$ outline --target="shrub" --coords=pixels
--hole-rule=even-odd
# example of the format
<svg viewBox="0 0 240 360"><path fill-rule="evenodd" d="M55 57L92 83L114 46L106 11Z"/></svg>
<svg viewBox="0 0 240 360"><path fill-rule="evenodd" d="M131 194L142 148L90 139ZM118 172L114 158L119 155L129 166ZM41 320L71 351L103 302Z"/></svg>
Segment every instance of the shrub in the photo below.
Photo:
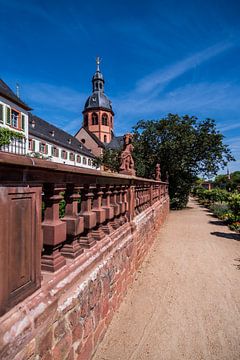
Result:
<svg viewBox="0 0 240 360"><path fill-rule="evenodd" d="M221 219L223 219L226 214L228 213L229 209L228 205L225 202L224 204L220 203L215 203L210 206L210 209L214 215Z"/></svg>
<svg viewBox="0 0 240 360"><path fill-rule="evenodd" d="M238 221L240 218L240 194L238 193L234 193L229 196L229 207L231 210L235 218L235 221Z"/></svg>

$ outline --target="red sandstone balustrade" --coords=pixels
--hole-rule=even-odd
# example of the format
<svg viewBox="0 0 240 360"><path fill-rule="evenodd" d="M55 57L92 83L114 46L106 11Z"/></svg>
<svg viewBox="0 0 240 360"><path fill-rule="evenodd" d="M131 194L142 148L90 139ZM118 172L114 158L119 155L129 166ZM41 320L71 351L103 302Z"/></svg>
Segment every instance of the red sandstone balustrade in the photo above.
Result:
<svg viewBox="0 0 240 360"><path fill-rule="evenodd" d="M81 208L80 215L83 216L84 222L84 231L82 235L80 237L79 241L82 247L89 248L90 248L94 245L96 241L93 235L94 235L90 230L94 229L96 227L97 223L97 219L96 212L93 211L92 208L94 194L91 189L89 185L85 185L81 190Z"/></svg>
<svg viewBox="0 0 240 360"><path fill-rule="evenodd" d="M68 184L65 192L64 197L66 204L65 211L65 215L62 220L62 221L66 223L67 229L67 238L61 250L61 252L65 257L73 259L77 257L82 254L83 250L80 245L79 240L80 235L84 232L84 218L78 212L78 205L81 198L80 193L80 188L76 187L72 184Z"/></svg>
<svg viewBox="0 0 240 360"><path fill-rule="evenodd" d="M165 201L168 195L168 185L162 182L123 175L106 173L95 170L83 169L61 164L54 163L39 159L32 159L11 154L0 154L0 183L2 214L5 224L11 224L7 242L13 248L18 248L19 244L24 244L27 252L32 257L21 257L21 267L27 269L25 279L31 279L22 285L23 277L19 278L19 284L18 295L11 301L11 295L5 287L6 279L11 282L11 276L6 269L10 269L6 262L9 257L5 256L6 242L4 235L0 236L0 249L3 255L0 260L0 268L7 272L5 277L0 275L0 293L6 294L0 297L0 312L4 312L40 286L40 249L43 248L41 262L43 273L60 271L65 266L67 257L69 262L74 261L85 251L92 252L91 248L106 235L111 235L113 231L127 222L134 226L133 220L135 216L141 213L155 203ZM13 203L16 208L16 216L9 218L9 212L4 212L3 207L5 203ZM59 215L59 206L64 197L66 205L63 219ZM40 217L42 205L40 195L43 191L44 211L44 217L42 223ZM33 217L28 223L26 220L26 211ZM17 236L13 230L18 228ZM19 211L23 208L27 210Z"/></svg>
<svg viewBox="0 0 240 360"><path fill-rule="evenodd" d="M42 270L53 272L59 269L65 265L66 261L61 252L61 249L66 239L67 232L67 228L66 223L59 219L59 204L63 197L61 194L65 189L63 187L59 187L53 184L45 184L43 188L44 194L45 211L44 212L44 219L42 223L43 235L43 248L44 246L42 257Z"/></svg>
<svg viewBox="0 0 240 360"><path fill-rule="evenodd" d="M105 233L103 229L103 224L105 223L106 219L106 214L105 210L102 206L102 201L103 193L102 189L100 185L98 185L93 191L94 195L93 202L93 206L92 210L96 215L96 227L92 230L92 234L95 240L101 240L105 235Z"/></svg>

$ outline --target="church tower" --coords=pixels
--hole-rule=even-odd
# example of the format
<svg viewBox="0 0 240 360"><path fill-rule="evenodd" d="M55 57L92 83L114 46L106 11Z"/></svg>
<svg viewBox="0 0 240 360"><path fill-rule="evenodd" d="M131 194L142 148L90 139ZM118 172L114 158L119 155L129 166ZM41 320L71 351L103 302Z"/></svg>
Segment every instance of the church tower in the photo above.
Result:
<svg viewBox="0 0 240 360"><path fill-rule="evenodd" d="M84 107L83 114L83 128L87 129L91 133L97 136L100 141L107 144L111 142L112 138L112 134L114 121L114 111L113 113L111 102L105 94L104 91L104 80L103 75L100 70L100 60L97 56L96 63L96 71L92 79L92 95L88 97Z"/></svg>

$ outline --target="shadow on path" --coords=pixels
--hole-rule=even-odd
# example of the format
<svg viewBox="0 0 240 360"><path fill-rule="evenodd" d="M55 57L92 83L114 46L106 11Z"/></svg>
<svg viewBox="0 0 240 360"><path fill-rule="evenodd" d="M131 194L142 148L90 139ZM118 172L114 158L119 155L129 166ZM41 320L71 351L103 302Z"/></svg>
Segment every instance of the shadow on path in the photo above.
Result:
<svg viewBox="0 0 240 360"><path fill-rule="evenodd" d="M219 232L215 231L217 232L211 232L211 235L214 235L220 237L226 238L231 240L240 241L240 236L239 234L229 233Z"/></svg>
<svg viewBox="0 0 240 360"><path fill-rule="evenodd" d="M209 223L210 224L222 226L227 226L226 223L221 220L210 220Z"/></svg>

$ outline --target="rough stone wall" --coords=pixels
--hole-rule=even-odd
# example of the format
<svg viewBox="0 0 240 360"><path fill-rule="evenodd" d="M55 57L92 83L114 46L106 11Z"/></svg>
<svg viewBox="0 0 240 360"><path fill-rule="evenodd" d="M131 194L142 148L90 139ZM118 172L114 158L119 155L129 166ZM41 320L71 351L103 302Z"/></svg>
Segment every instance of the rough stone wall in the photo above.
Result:
<svg viewBox="0 0 240 360"><path fill-rule="evenodd" d="M6 360L14 359L23 360L53 359L70 360L87 360L91 358L103 337L116 310L119 306L134 278L134 274L146 255L154 240L156 232L164 221L169 211L169 204L168 200L163 203L158 202L137 216L132 223L125 224L101 241L84 256L72 263L68 263L56 276L44 276L42 288L4 315L0 320L0 358Z"/></svg>

